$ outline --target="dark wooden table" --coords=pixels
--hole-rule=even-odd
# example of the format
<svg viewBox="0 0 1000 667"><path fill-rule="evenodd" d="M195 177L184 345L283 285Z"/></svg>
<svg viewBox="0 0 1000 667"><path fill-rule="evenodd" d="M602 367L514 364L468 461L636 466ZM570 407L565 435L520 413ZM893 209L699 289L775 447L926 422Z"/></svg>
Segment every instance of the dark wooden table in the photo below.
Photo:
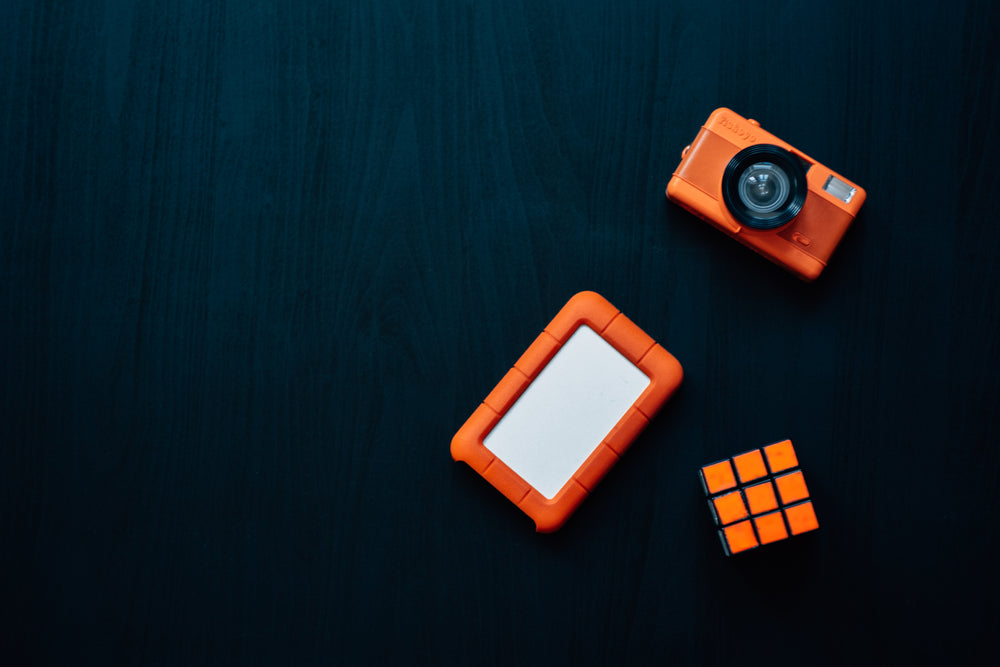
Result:
<svg viewBox="0 0 1000 667"><path fill-rule="evenodd" d="M0 10L0 567L1 649L5 664L505 664L958 664L992 648L1000 626L997 519L1000 508L1000 174L1000 8L997 3L555 2L15 2ZM569 296L585 288L601 292L679 358L687 374L682 389L562 531L547 536L468 468L449 459L450 437ZM712 109L730 106L868 189L869 201L818 283L806 286L665 200L663 191L684 147ZM723 557L695 475L699 465L786 437L795 439L821 521L819 532L729 559Z"/></svg>

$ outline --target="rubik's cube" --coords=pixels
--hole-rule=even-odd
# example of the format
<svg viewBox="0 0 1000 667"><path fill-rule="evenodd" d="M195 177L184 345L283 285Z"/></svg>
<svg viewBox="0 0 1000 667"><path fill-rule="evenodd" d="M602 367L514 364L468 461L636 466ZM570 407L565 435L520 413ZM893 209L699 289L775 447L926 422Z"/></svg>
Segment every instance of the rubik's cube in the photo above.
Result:
<svg viewBox="0 0 1000 667"><path fill-rule="evenodd" d="M792 442L787 440L759 448L700 468L700 477L727 556L817 529L819 525Z"/></svg>

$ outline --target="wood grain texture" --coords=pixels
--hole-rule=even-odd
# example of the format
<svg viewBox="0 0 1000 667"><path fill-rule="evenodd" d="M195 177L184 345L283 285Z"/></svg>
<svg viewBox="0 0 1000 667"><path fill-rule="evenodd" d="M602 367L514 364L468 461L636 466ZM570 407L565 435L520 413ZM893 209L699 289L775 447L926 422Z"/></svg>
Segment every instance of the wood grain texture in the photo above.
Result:
<svg viewBox="0 0 1000 667"><path fill-rule="evenodd" d="M960 663L988 647L999 625L995 516L1000 507L1000 230L996 214L1000 141L1000 10L995 3L870 3L524 2L15 2L0 9L0 576L2 652L17 664L743 664L767 659L771 664ZM562 531L544 537L503 497L447 455L449 438L568 297L585 288L602 293L678 358L687 372L684 387ZM866 187L869 201L818 283L805 286L664 200L663 191L680 153L711 110L725 104ZM786 437L795 440L823 527L816 533L725 561L694 474L702 464Z"/></svg>

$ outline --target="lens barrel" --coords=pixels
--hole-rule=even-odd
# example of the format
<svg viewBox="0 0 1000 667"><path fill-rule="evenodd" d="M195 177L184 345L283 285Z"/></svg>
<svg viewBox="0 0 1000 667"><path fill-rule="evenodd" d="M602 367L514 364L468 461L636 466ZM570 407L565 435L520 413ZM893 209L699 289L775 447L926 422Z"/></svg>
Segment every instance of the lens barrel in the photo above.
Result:
<svg viewBox="0 0 1000 667"><path fill-rule="evenodd" d="M805 168L799 158L783 148L769 144L758 144L742 150L734 156L725 169L722 182L723 199L730 212L740 223L753 229L766 230L776 229L792 220L802 209L808 190Z"/></svg>

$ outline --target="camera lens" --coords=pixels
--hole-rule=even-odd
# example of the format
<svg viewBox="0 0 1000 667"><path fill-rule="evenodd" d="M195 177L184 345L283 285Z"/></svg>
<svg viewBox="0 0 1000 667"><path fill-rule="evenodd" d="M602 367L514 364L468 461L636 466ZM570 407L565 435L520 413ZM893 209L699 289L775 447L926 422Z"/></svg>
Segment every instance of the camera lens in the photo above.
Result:
<svg viewBox="0 0 1000 667"><path fill-rule="evenodd" d="M788 177L782 169L770 162L759 162L748 168L740 177L738 190L740 199L754 213L769 214L781 206L787 197L790 190Z"/></svg>
<svg viewBox="0 0 1000 667"><path fill-rule="evenodd" d="M727 207L736 219L743 224L754 229L767 230L774 229L792 220L801 210L807 191L805 171L800 160L788 151L777 146L766 144L759 144L740 151L730 162L723 175L723 197Z"/></svg>

